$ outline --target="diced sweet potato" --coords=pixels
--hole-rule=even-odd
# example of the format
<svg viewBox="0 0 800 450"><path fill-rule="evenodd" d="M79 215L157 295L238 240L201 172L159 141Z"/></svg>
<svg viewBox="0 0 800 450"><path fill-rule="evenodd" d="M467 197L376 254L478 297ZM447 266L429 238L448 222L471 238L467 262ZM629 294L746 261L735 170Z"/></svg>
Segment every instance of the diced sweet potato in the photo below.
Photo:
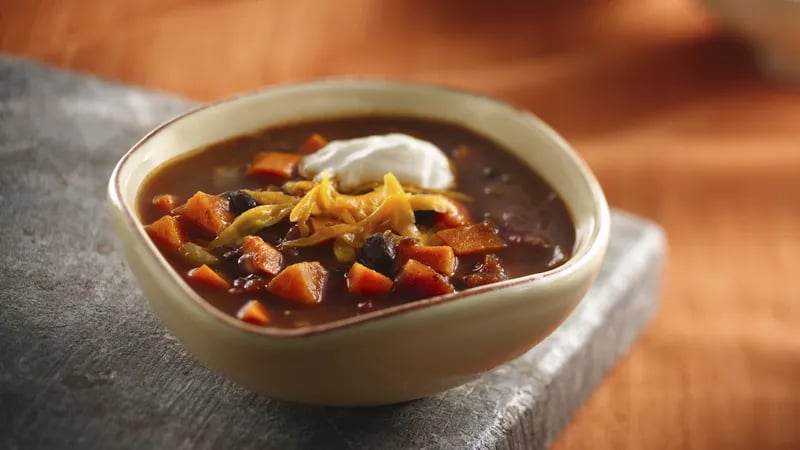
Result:
<svg viewBox="0 0 800 450"><path fill-rule="evenodd" d="M393 282L390 278L361 264L356 261L351 267L348 273L347 280L348 291L351 293L365 295L383 295L388 293L392 288Z"/></svg>
<svg viewBox="0 0 800 450"><path fill-rule="evenodd" d="M403 243L397 246L398 253L402 261L413 259L418 261L432 268L438 272L448 276L453 275L456 269L457 261L452 248L446 245L440 246L421 246Z"/></svg>
<svg viewBox="0 0 800 450"><path fill-rule="evenodd" d="M191 197L180 211L181 216L196 227L209 235L216 236L230 224L232 220L232 216L228 208L228 202L224 198L199 191Z"/></svg>
<svg viewBox="0 0 800 450"><path fill-rule="evenodd" d="M451 228L438 231L437 234L445 243L451 247L457 256L491 252L507 247L504 241L498 236L495 228L486 222L455 228Z"/></svg>
<svg viewBox="0 0 800 450"><path fill-rule="evenodd" d="M301 154L310 154L315 152L319 150L328 144L328 142L325 138L320 135L315 133L308 138L301 146L299 150Z"/></svg>
<svg viewBox="0 0 800 450"><path fill-rule="evenodd" d="M509 279L498 256L494 254L487 254L482 261L475 266L473 273L464 277L464 281L468 287L474 287L506 280Z"/></svg>
<svg viewBox="0 0 800 450"><path fill-rule="evenodd" d="M160 195L156 195L152 200L152 204L159 208L163 213L170 213L178 204L178 200L176 196L168 194L162 194Z"/></svg>
<svg viewBox="0 0 800 450"><path fill-rule="evenodd" d="M255 156L250 166L247 171L247 175L256 175L275 176L285 178L291 178L302 155L297 154L277 152L258 152Z"/></svg>
<svg viewBox="0 0 800 450"><path fill-rule="evenodd" d="M405 291L410 292L421 298L441 295L454 292L454 288L450 282L443 276L430 267L413 259L409 259L403 266L395 281L396 286Z"/></svg>
<svg viewBox="0 0 800 450"><path fill-rule="evenodd" d="M183 244L187 242L187 237L184 228L176 218L168 215L166 215L151 224L144 226L144 229L155 243L164 250L177 251Z"/></svg>
<svg viewBox="0 0 800 450"><path fill-rule="evenodd" d="M238 261L240 265L247 271L251 273L262 272L271 275L275 275L279 273L282 267L283 259L281 252L258 236L244 236L241 249L242 254Z"/></svg>
<svg viewBox="0 0 800 450"><path fill-rule="evenodd" d="M289 301L306 305L313 305L321 302L328 275L327 272L321 264L317 262L300 262L287 267L274 278L270 282L267 286L268 291L284 299Z"/></svg>
<svg viewBox="0 0 800 450"><path fill-rule="evenodd" d="M266 308L263 304L256 300L249 301L238 310L236 317L242 321L258 325L264 325L268 324L270 319L268 310Z"/></svg>
<svg viewBox="0 0 800 450"><path fill-rule="evenodd" d="M448 214L442 213L436 213L436 224L440 224L447 228L464 226L472 223L469 211L466 206L462 203L452 199L447 199L454 207L456 211L453 213Z"/></svg>
<svg viewBox="0 0 800 450"><path fill-rule="evenodd" d="M199 267L190 270L187 275L189 279L193 282L221 289L227 289L231 287L230 283L224 278L208 266L204 264Z"/></svg>

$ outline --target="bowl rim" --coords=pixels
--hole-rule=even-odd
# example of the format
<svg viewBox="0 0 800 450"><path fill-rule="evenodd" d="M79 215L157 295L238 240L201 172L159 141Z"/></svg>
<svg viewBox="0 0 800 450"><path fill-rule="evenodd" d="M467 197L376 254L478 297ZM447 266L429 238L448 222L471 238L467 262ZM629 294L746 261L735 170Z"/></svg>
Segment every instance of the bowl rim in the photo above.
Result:
<svg viewBox="0 0 800 450"><path fill-rule="evenodd" d="M464 298L481 296L488 293L527 285L536 282L548 281L552 283L571 277L604 253L610 231L610 212L604 193L598 181L588 165L560 135L536 115L499 98L461 88L432 83L413 82L371 77L330 77L301 82L275 84L199 105L162 122L134 144L118 161L110 176L108 186L108 202L124 219L125 224L136 237L135 245L145 247L149 256L170 269L166 273L180 287L180 291L197 307L215 319L235 329L259 336L286 338L306 337L366 324L397 315L450 302ZM565 263L553 269L448 294L431 297L324 323L289 329L259 326L242 321L218 309L202 298L177 273L162 254L148 238L135 212L122 199L120 173L132 155L163 130L180 121L201 111L262 94L323 86L343 86L361 85L393 89L411 88L429 91L433 95L443 92L473 98L490 103L494 107L503 108L523 119L528 127L535 128L558 147L578 172L590 191L595 211L592 229L585 241L585 251L577 255L573 254ZM185 153L193 152L197 149L189 149ZM570 211L572 207L565 201Z"/></svg>

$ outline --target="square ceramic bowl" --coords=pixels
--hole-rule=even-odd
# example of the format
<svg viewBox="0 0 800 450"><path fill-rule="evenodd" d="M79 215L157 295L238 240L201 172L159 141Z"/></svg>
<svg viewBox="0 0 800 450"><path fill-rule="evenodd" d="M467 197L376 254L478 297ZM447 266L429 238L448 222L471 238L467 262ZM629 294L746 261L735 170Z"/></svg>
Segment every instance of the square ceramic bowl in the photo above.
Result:
<svg viewBox="0 0 800 450"><path fill-rule="evenodd" d="M564 140L537 118L496 100L474 94L433 86L362 80L329 80L304 84L275 87L198 108L159 126L134 146L118 163L109 181L109 203L111 216L129 266L157 315L188 350L208 367L250 390L278 399L325 405L373 405L394 403L428 396L470 381L484 372L525 353L555 329L585 295L597 273L607 245L610 223L607 203L595 177ZM385 309L326 324L291 330L261 327L244 323L217 310L198 296L170 266L147 236L135 210L137 192L146 176L167 161L199 147L275 125L305 120L346 116L392 114L451 121L497 141L544 177L566 202L576 226L576 243L572 257L563 265L545 272Z"/></svg>

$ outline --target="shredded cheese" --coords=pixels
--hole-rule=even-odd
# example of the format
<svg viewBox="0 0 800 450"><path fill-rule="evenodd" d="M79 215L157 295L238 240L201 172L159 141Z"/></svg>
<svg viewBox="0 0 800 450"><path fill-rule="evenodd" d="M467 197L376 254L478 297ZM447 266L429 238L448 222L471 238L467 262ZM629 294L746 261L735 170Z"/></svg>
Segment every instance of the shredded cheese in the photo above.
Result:
<svg viewBox="0 0 800 450"><path fill-rule="evenodd" d="M414 211L429 210L445 214L457 214L458 210L450 196L464 195L456 193L427 193L412 187L404 187L392 173L386 173L382 184L363 194L351 195L339 193L329 174L323 172L320 181L301 181L287 182L283 187L284 192L264 191L244 191L261 205L239 215L212 243L211 247L240 243L244 236L277 223L286 218L297 225L300 232L300 238L284 242L283 246L306 247L333 240L333 251L339 261L353 261L357 252L367 237L375 233L390 231L404 237L415 238L424 243L430 241L431 236L420 232L415 223Z"/></svg>
<svg viewBox="0 0 800 450"><path fill-rule="evenodd" d="M441 194L414 194L407 192L392 173L385 174L383 185L377 187L370 192L359 195L347 195L338 192L327 174L323 173L321 181L310 189L290 212L289 219L298 225L302 237L284 243L283 245L300 247L311 246L334 239L334 251L338 260L351 261L355 256L355 249L360 248L367 237L372 234L389 230L401 236L425 240L415 225L414 210L432 210L443 214L457 213L457 209L450 199ZM311 218L325 217L335 224L321 228L314 227ZM296 183L289 188L297 188Z"/></svg>

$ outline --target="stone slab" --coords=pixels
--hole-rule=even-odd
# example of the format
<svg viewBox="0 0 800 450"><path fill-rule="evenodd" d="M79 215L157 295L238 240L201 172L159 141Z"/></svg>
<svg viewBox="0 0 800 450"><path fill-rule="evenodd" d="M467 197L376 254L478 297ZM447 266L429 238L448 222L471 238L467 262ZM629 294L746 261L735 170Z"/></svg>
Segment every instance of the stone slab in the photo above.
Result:
<svg viewBox="0 0 800 450"><path fill-rule="evenodd" d="M196 363L153 316L120 256L104 209L106 181L117 159L151 127L192 105L186 100L52 69L7 55L0 62L0 304L0 448L88 449L131 448L262 448L301 449L334 448L539 449L548 447L615 362L624 354L656 310L665 245L664 234L658 226L625 213L615 212L609 254L593 289L561 328L535 349L470 384L427 399L386 407L353 409L308 407L274 401L246 392Z"/></svg>

